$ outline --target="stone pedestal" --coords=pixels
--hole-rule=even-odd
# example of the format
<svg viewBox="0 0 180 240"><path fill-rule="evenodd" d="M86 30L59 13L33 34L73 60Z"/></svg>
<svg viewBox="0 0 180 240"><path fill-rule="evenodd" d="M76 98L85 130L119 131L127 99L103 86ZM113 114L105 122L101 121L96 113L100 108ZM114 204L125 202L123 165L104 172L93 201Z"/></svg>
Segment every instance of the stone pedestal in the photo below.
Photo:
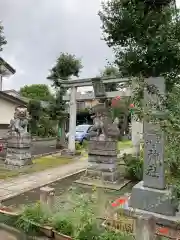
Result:
<svg viewBox="0 0 180 240"><path fill-rule="evenodd" d="M88 168L87 168L85 176L84 176L80 179L74 182L80 186L87 188L91 188L95 186L98 188L105 188L106 190L113 191L118 191L120 190L127 185L131 181L125 179L121 177L119 171L118 172L117 153L117 141L110 139L112 140L91 140L89 141Z"/></svg>
<svg viewBox="0 0 180 240"><path fill-rule="evenodd" d="M137 209L164 215L169 216L175 216L176 214L176 206L172 203L170 190L167 189L163 190L153 188L145 187L144 188L144 183L145 182L141 181L133 187L131 196L129 204L129 206L133 208L133 209Z"/></svg>
<svg viewBox="0 0 180 240"><path fill-rule="evenodd" d="M99 178L103 181L109 182L112 183L117 183L119 176L119 174L117 170L117 141L111 140L101 140L103 141L97 140L90 140L88 154L89 154L88 159L89 165L87 171L87 176L90 177L94 178L95 177Z"/></svg>
<svg viewBox="0 0 180 240"><path fill-rule="evenodd" d="M40 204L45 205L46 205L50 208L48 209L52 209L54 207L55 197L55 189L47 186L46 187L42 187L40 190Z"/></svg>
<svg viewBox="0 0 180 240"><path fill-rule="evenodd" d="M5 164L14 166L18 166L20 167L26 165L32 164L31 155L31 136L29 133L25 133L22 135L21 136L17 133L16 132L12 132L7 142L7 148L6 155Z"/></svg>

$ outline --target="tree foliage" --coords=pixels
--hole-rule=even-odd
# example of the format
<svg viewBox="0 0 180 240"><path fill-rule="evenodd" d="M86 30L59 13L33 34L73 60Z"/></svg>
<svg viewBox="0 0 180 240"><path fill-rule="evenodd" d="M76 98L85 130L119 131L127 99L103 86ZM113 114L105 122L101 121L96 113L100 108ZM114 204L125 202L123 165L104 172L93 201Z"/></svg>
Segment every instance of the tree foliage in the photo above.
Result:
<svg viewBox="0 0 180 240"><path fill-rule="evenodd" d="M2 46L6 44L7 42L4 36L4 32L3 31L4 29L1 22L0 23L0 51L2 51Z"/></svg>
<svg viewBox="0 0 180 240"><path fill-rule="evenodd" d="M109 65L105 66L104 70L101 71L101 77L110 77L114 78L119 76L120 75L119 71L117 67L112 65ZM105 90L108 91L116 91L118 86L118 84L116 83L108 83L110 84L105 84Z"/></svg>
<svg viewBox="0 0 180 240"><path fill-rule="evenodd" d="M48 77L53 83L53 85L56 89L56 95L55 99L51 102L51 112L53 119L56 115L58 119L60 115L65 109L65 101L63 101L63 96L65 95L66 91L66 89L65 88L61 86L60 80L68 80L73 76L78 77L81 69L82 69L82 65L80 60L76 58L76 56L71 54L65 53L61 53L59 57L57 59L55 66L50 70L50 74Z"/></svg>
<svg viewBox="0 0 180 240"><path fill-rule="evenodd" d="M66 106L65 100L64 102L62 98L64 91L58 90L57 89L55 96L50 103L49 107L49 111L50 117L52 120L60 120L61 116L65 110Z"/></svg>
<svg viewBox="0 0 180 240"><path fill-rule="evenodd" d="M30 100L28 104L27 109L29 113L30 117L30 121L29 126L30 124L30 130L33 135L36 135L37 134L38 124L40 118L42 113L42 109L41 106L40 101L34 100Z"/></svg>
<svg viewBox="0 0 180 240"><path fill-rule="evenodd" d="M33 84L31 85L27 85L21 88L20 91L21 96L31 99L42 101L49 101L52 97L52 95L50 91L48 86L45 84Z"/></svg>
<svg viewBox="0 0 180 240"><path fill-rule="evenodd" d="M133 0L108 0L102 4L102 9L99 14L101 19L104 39L110 47L113 47L116 57L116 63L124 76L132 76L136 77L141 75L145 77L156 76L171 74L177 75L180 71L180 49L179 45L180 37L180 31L179 10L175 11L174 6L164 5L166 6L159 6L146 4L149 1ZM177 79L174 79L168 87L171 87Z"/></svg>
<svg viewBox="0 0 180 240"><path fill-rule="evenodd" d="M55 66L50 70L50 74L48 77L48 79L52 80L55 87L59 87L60 85L60 79L67 80L71 78L72 76L77 77L79 76L80 71L82 68L81 60L76 58L76 56L71 54L65 53L61 53L59 57L57 59Z"/></svg>
<svg viewBox="0 0 180 240"><path fill-rule="evenodd" d="M106 66L105 66L104 70L101 71L101 76L104 77L116 77L120 75L119 71L117 67L112 65L108 65Z"/></svg>

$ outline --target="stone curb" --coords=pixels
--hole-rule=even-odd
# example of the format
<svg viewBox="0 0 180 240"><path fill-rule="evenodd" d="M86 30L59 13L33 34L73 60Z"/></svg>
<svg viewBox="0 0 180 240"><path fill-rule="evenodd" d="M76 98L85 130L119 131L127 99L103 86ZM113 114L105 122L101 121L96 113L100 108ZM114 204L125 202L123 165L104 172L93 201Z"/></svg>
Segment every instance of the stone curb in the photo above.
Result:
<svg viewBox="0 0 180 240"><path fill-rule="evenodd" d="M39 138L35 139L37 138L32 138L33 143L34 142L43 141L50 141L58 139L55 137L51 138Z"/></svg>
<svg viewBox="0 0 180 240"><path fill-rule="evenodd" d="M32 155L32 159L38 158L41 157L55 154L60 153L60 151L53 151L55 152L50 152L42 154Z"/></svg>
<svg viewBox="0 0 180 240"><path fill-rule="evenodd" d="M59 153L59 151L53 151L55 152L50 152L42 154L32 155L32 159L34 159L40 157L51 155ZM0 157L1 160L4 160L4 158L2 157Z"/></svg>

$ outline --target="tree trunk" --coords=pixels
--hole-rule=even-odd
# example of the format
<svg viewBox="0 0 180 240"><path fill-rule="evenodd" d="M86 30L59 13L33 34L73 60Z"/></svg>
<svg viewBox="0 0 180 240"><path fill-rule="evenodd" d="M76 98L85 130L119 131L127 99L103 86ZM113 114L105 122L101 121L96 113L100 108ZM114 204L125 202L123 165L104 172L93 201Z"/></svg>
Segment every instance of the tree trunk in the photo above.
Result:
<svg viewBox="0 0 180 240"><path fill-rule="evenodd" d="M59 121L58 128L58 134L56 142L56 149L62 149L66 148L67 145L65 135L65 119L62 119L60 123Z"/></svg>

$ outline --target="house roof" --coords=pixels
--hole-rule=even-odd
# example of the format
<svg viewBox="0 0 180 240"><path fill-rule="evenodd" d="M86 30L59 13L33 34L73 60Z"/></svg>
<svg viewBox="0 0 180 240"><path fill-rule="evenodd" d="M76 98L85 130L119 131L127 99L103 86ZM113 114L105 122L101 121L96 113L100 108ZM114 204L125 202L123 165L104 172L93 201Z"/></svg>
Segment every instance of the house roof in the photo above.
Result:
<svg viewBox="0 0 180 240"><path fill-rule="evenodd" d="M6 93L7 92L1 91L0 92L0 98L4 98L3 99L14 103L17 104L24 106L28 105L27 104L27 102L19 98L18 98Z"/></svg>
<svg viewBox="0 0 180 240"><path fill-rule="evenodd" d="M7 93L11 93L12 92L18 95L19 95L19 92L13 89L9 89L7 90L3 90L3 92Z"/></svg>
<svg viewBox="0 0 180 240"><path fill-rule="evenodd" d="M0 66L1 66L4 68L2 69L3 73L2 74L6 76L7 75L15 74L16 70L7 63L4 59L0 57Z"/></svg>
<svg viewBox="0 0 180 240"><path fill-rule="evenodd" d="M10 96L12 96L23 101L27 104L27 103L32 99L21 96L19 92L13 89L9 89L7 90L3 90L3 92ZM49 104L49 102L47 101L40 101L41 105L43 108L47 108ZM17 95L15 96L11 95L11 93L15 93Z"/></svg>
<svg viewBox="0 0 180 240"><path fill-rule="evenodd" d="M29 101L29 99L21 96L19 92L13 89L8 89L10 90L3 90L3 92L9 95L14 96L14 97L22 100L26 102L27 104ZM14 93L15 95L15 96L11 94Z"/></svg>

